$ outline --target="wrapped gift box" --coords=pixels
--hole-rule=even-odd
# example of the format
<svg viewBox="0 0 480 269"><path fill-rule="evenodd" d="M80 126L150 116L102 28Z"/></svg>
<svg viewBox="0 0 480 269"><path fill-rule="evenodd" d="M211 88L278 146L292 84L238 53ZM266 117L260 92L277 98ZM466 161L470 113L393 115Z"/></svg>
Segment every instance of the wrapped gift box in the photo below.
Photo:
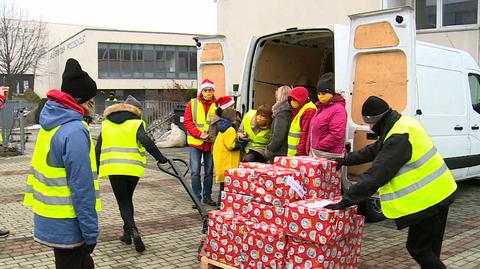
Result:
<svg viewBox="0 0 480 269"><path fill-rule="evenodd" d="M330 210L323 207L329 204L339 202L342 197L337 197L333 200L329 200L316 198L312 199L303 200L288 204L285 208L284 227L287 234L294 237L322 244L326 244L331 241L338 240L343 237L351 231L355 224L351 217L357 213L357 205L349 207L344 210Z"/></svg>
<svg viewBox="0 0 480 269"><path fill-rule="evenodd" d="M263 223L257 223L251 226L243 247L242 259L242 265L240 268L254 269L261 268L280 269L285 267L284 266L286 255L286 249L287 239L282 228L278 228L276 225Z"/></svg>
<svg viewBox="0 0 480 269"><path fill-rule="evenodd" d="M335 241L331 241L326 244L320 244L295 238L290 238L288 241L287 248L286 267L293 269L316 268L327 268L352 269L356 268L359 261L361 244L361 237L363 232L364 222L364 217L359 215L355 215L351 217L351 221L354 225L352 230L342 239Z"/></svg>
<svg viewBox="0 0 480 269"><path fill-rule="evenodd" d="M249 206L253 201L253 197L248 195L233 193L222 191L221 194L220 210L221 210L230 214L240 215L243 216L247 216L248 211L252 210L251 206Z"/></svg>
<svg viewBox="0 0 480 269"><path fill-rule="evenodd" d="M241 216L237 216L223 211L215 210L208 213L209 217L207 239L206 256L210 259L234 266L241 266L241 252L249 230L249 226L253 226L253 223Z"/></svg>
<svg viewBox="0 0 480 269"><path fill-rule="evenodd" d="M247 204L246 217L250 220L256 223L260 223L263 222L267 224L274 224L278 226L278 227L282 227L284 222L284 215L285 209L282 207L270 205L262 204L255 202L251 202Z"/></svg>
<svg viewBox="0 0 480 269"><path fill-rule="evenodd" d="M331 199L341 194L341 183L342 179L341 170L336 171L335 162L324 158L320 158L303 156L294 156L290 157L282 156L280 157L275 157L274 164L282 167L294 169L304 173L305 176L303 182L306 189L306 198L318 198Z"/></svg>
<svg viewBox="0 0 480 269"><path fill-rule="evenodd" d="M234 169L230 169L225 171L224 191L232 193L244 194L249 195L254 194L255 190L251 180L257 179L259 175L255 170L246 168L236 168Z"/></svg>
<svg viewBox="0 0 480 269"><path fill-rule="evenodd" d="M273 164L269 164L257 162L241 162L239 165L240 168L255 169L270 169L274 166Z"/></svg>

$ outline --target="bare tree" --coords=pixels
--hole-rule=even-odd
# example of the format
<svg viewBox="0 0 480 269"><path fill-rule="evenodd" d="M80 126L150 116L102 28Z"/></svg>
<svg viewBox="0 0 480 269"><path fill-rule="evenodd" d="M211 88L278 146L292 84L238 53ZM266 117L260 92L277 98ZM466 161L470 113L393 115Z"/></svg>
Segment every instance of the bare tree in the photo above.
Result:
<svg viewBox="0 0 480 269"><path fill-rule="evenodd" d="M48 47L47 42L47 33L45 25L42 21L29 20L28 15L25 11L18 7L12 2L8 2L1 0L0 11L0 74L6 77L6 82L11 85L14 77L28 73L34 74L38 64L42 57L45 56ZM9 97L10 99L13 91L9 91Z"/></svg>

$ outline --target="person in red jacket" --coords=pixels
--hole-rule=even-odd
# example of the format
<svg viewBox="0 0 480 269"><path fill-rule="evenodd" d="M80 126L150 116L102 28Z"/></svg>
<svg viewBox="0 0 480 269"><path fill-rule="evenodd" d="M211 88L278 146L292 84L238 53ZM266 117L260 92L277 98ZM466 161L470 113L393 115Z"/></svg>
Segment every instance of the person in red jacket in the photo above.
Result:
<svg viewBox="0 0 480 269"><path fill-rule="evenodd" d="M3 107L3 105L6 101L6 99L9 89L11 88L7 85L4 84L0 86L0 111ZM6 237L9 235L9 231L4 229L0 229L0 237ZM3 137L1 127L0 129L0 146L2 146L3 141Z"/></svg>
<svg viewBox="0 0 480 269"><path fill-rule="evenodd" d="M205 79L200 86L201 93L195 98L191 99L186 108L184 114L184 126L187 131L187 142L189 145L189 159L192 181L192 190L200 201L203 197L203 203L216 207L216 202L211 199L213 176L213 161L211 152L212 144L209 140L209 129L210 119L215 113L216 109L214 91L215 93L214 84L211 80ZM202 155L204 164L204 175L203 186L200 178ZM197 208L194 204L192 208Z"/></svg>
<svg viewBox="0 0 480 269"><path fill-rule="evenodd" d="M288 152L288 156L302 156L307 155L306 148L306 143L309 127L310 122L312 118L316 112L316 106L311 102L309 98L309 94L308 90L304 87L299 86L292 89L289 95L288 99L292 109L291 119L291 123L288 140L289 148ZM296 150L294 149L296 146Z"/></svg>

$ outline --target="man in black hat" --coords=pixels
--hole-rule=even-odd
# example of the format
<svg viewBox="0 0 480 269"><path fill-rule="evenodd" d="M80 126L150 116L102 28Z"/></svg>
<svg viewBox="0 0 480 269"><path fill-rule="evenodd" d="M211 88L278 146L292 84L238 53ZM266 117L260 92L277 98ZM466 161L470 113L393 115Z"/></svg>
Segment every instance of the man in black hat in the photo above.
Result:
<svg viewBox="0 0 480 269"><path fill-rule="evenodd" d="M454 200L454 195L457 187L454 179L440 154L421 125L416 119L402 115L390 108L388 104L380 98L375 96L370 96L362 106L362 118L379 138L374 144L368 145L359 151L350 153L345 158L337 159L337 167L355 165L372 162L372 166L360 176L358 183L351 186L343 195L343 199L338 203L325 207L332 209L341 209L366 200L379 189L382 211L386 217L392 219L396 222L398 229L409 227L408 236L406 247L410 254L421 267L431 269L446 268L440 258L442 244L449 207Z"/></svg>
<svg viewBox="0 0 480 269"><path fill-rule="evenodd" d="M47 94L48 100L45 104L40 114L40 129L32 158L31 171L27 180L27 188L24 199L24 205L32 207L34 213L34 240L54 249L56 268L75 269L94 268L93 260L90 255L95 248L99 232L97 211L101 209L94 148L87 124L83 121L83 117L93 114L93 100L97 91L96 84L75 59L68 59L62 77L61 91L57 90L50 90Z"/></svg>

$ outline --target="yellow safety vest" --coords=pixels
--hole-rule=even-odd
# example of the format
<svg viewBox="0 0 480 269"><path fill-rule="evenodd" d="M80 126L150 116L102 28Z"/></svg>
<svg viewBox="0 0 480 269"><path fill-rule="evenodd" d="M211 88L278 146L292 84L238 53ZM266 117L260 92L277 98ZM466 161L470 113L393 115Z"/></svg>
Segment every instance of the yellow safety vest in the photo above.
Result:
<svg viewBox="0 0 480 269"><path fill-rule="evenodd" d="M243 127L245 131L250 139L250 140L246 148L245 147L245 152L248 153L250 149L259 148L265 148L269 143L272 137L272 133L270 128L261 131L256 134L254 132L252 128L252 121L256 114L256 110L250 110L244 117L242 121Z"/></svg>
<svg viewBox="0 0 480 269"><path fill-rule="evenodd" d="M401 116L386 136L384 142L393 134L403 134L408 133L410 142L412 146L412 154L411 158L399 171L392 180L380 188L380 198L382 210L385 216L391 219L395 219L421 211L430 207L442 201L454 192L457 187L453 176L444 161L442 157L421 125L416 119L409 117Z"/></svg>
<svg viewBox="0 0 480 269"><path fill-rule="evenodd" d="M306 110L310 108L316 110L316 105L312 102L310 101L304 105L300 110L291 123L289 131L287 140L288 148L287 155L290 156L295 156L297 152L298 145L300 140L301 127L300 123L301 117Z"/></svg>
<svg viewBox="0 0 480 269"><path fill-rule="evenodd" d="M107 119L102 122L101 132L102 138L102 144L100 157L99 178L107 178L111 175L127 175L131 176L142 177L144 172L144 167L146 163L145 149L139 142L136 136L138 129L141 124L145 125L144 121L140 119L133 119L127 120L120 124L117 124Z"/></svg>
<svg viewBox="0 0 480 269"><path fill-rule="evenodd" d="M32 158L30 172L27 179L27 186L23 202L25 206L31 206L34 212L39 215L44 217L61 219L68 218L76 218L76 215L71 198L71 191L67 181L67 173L65 168L61 168L49 166L47 162L47 156L50 151L52 138L61 126L59 126L49 131L40 129ZM90 136L90 163L93 176L93 183L96 195L96 202L95 206L97 211L101 210L100 190L97 175L97 169L93 142ZM87 129L89 125L83 122Z"/></svg>
<svg viewBox="0 0 480 269"><path fill-rule="evenodd" d="M209 128L210 120L211 116L215 114L216 106L213 101L210 107L206 116L203 105L197 98L193 98L190 102L191 104L191 108L192 118L195 126L199 131L204 132L208 132ZM187 138L187 143L191 145L196 145L201 146L204 142L204 140L195 138L188 131Z"/></svg>

